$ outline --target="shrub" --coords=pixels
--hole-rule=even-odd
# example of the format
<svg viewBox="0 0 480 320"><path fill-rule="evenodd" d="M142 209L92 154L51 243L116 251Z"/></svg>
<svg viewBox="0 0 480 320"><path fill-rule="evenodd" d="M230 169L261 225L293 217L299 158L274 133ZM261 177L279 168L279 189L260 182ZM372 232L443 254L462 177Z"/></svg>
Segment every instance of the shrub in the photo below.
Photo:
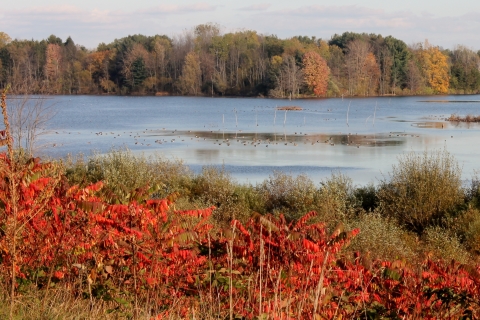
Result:
<svg viewBox="0 0 480 320"><path fill-rule="evenodd" d="M241 220L244 216L249 214L243 206L239 206L235 192L236 188L236 184L228 172L222 169L220 170L214 167L204 167L201 173L193 178L190 188L190 200L196 202L209 206L214 205L217 209L214 214L214 219L220 222L227 222L234 218Z"/></svg>
<svg viewBox="0 0 480 320"><path fill-rule="evenodd" d="M465 202L468 203L472 204L475 208L480 208L480 179L477 172L475 172L475 174L472 179L470 185L470 186L465 189Z"/></svg>
<svg viewBox="0 0 480 320"><path fill-rule="evenodd" d="M85 162L84 157L81 155L74 158L68 158L66 162L67 166L66 175L71 184L79 184L83 186L100 181L104 181L106 186L114 195L120 199L127 199L129 195L135 190L148 185L151 186L155 185L160 187L154 196L157 197L164 197L175 192L188 193L184 190L186 185L188 185L191 175L188 168L180 160L169 160L157 155L147 157L143 155L134 155L129 149L114 149L105 154L95 154Z"/></svg>
<svg viewBox="0 0 480 320"><path fill-rule="evenodd" d="M189 168L180 160L170 160L158 155L154 155L148 159L151 167L152 177L151 179L155 179L157 184L161 183L162 187L157 193L157 197L163 198L173 193L177 192L183 195L188 195L188 187L193 179L193 175Z"/></svg>
<svg viewBox="0 0 480 320"><path fill-rule="evenodd" d="M353 239L349 249L361 252L365 254L370 254L371 258L385 260L412 260L415 256L416 237L399 226L391 219L384 217L377 213L363 214L353 221L349 223L349 227L361 229L359 235Z"/></svg>
<svg viewBox="0 0 480 320"><path fill-rule="evenodd" d="M318 197L318 191L313 182L305 175L301 175L294 177L275 170L274 174L257 187L264 200L265 204L265 211L275 213L284 213L287 219L289 220L297 218L300 213L306 212L311 210L316 206Z"/></svg>
<svg viewBox="0 0 480 320"><path fill-rule="evenodd" d="M394 217L402 224L421 234L424 229L440 221L453 209L463 201L463 193L461 179L461 171L456 161L447 151L438 151L431 153L416 154L412 152L399 157L399 164L394 166L389 180L384 179L381 183L378 195L382 212L389 216Z"/></svg>
<svg viewBox="0 0 480 320"><path fill-rule="evenodd" d="M451 221L449 221L449 229L453 232L457 234L462 241L464 246L473 254L478 255L480 254L480 212L477 208L473 206L469 206L463 213Z"/></svg>
<svg viewBox="0 0 480 320"><path fill-rule="evenodd" d="M374 211L378 206L378 201L377 190L373 183L371 183L366 186L357 188L354 192L356 200L363 210L367 212Z"/></svg>
<svg viewBox="0 0 480 320"><path fill-rule="evenodd" d="M449 231L437 226L426 228L423 236L426 246L426 251L433 255L434 258L448 261L450 260L454 260L460 263L465 264L469 262L470 258L469 254L462 245L456 235L452 235Z"/></svg>
<svg viewBox="0 0 480 320"><path fill-rule="evenodd" d="M330 178L322 182L320 187L316 210L318 210L320 220L326 222L331 227L336 225L341 222L345 222L347 218L351 217L359 203L355 196L355 190L352 183L352 180L348 177L340 173L332 173Z"/></svg>
<svg viewBox="0 0 480 320"><path fill-rule="evenodd" d="M240 185L236 185L234 193L236 199L237 199L238 203L245 207L249 213L253 212L257 212L262 214L266 214L265 207L265 203L263 198L258 189L251 185L244 185L238 184Z"/></svg>

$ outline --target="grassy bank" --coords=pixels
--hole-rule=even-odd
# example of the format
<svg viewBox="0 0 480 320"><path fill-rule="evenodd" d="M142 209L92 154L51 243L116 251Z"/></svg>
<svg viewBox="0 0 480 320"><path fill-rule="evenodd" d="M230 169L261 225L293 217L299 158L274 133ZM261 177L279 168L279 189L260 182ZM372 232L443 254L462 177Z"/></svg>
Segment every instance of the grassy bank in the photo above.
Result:
<svg viewBox="0 0 480 320"><path fill-rule="evenodd" d="M127 150L114 150L104 155L73 158L44 163L39 160L1 156L0 216L1 224L0 240L2 277L0 317L22 319L179 319L308 319L359 318L474 318L479 315L480 283L478 268L480 249L480 196L478 180L473 179L467 188L462 184L460 167L447 151L420 154L406 153L378 185L356 186L351 179L341 174L335 174L317 185L306 176L295 177L277 172L261 183L254 185L238 183L222 170L205 167L200 174L194 174L180 161L134 155Z"/></svg>

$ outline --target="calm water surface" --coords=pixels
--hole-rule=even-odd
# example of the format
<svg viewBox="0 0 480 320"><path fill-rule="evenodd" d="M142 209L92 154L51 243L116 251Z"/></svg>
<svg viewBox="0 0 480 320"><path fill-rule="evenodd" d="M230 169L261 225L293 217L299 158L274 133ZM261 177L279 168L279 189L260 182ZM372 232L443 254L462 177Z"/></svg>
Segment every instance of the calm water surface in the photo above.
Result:
<svg viewBox="0 0 480 320"><path fill-rule="evenodd" d="M478 161L480 154L480 126L476 124L445 123L444 119L454 113L461 115L480 114L480 95L467 96L412 97L294 100L235 98L153 97L73 96L59 96L49 99L47 103L55 104L57 114L49 123L49 134L42 136L41 143L47 146L42 152L46 155L57 157L81 153L88 155L95 151L102 153L117 147L127 147L135 153L157 153L169 158L181 159L196 172L206 165L224 166L238 181L256 183L264 180L277 169L293 175L304 173L317 183L331 175L332 171L339 171L351 177L356 184L375 183L390 171L398 156L406 152L445 149L453 153L463 168L463 178L470 179L475 169L480 169ZM280 111L275 108L288 105L301 106L302 111Z"/></svg>

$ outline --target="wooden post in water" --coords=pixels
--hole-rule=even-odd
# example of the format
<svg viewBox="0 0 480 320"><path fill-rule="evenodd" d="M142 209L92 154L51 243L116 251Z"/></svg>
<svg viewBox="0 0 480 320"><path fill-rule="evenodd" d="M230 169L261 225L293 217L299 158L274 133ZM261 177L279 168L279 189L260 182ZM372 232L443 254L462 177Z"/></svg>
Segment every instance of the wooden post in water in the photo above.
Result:
<svg viewBox="0 0 480 320"><path fill-rule="evenodd" d="M347 117L346 122L347 126L349 126L349 122L348 124L349 120L349 111L351 102L350 100L348 107L347 113Z"/></svg>

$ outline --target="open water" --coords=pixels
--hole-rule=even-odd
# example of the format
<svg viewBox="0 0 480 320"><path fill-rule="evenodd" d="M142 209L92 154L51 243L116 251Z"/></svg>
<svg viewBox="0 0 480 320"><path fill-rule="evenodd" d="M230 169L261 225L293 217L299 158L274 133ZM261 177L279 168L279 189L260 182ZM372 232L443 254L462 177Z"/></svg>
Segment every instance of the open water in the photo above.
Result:
<svg viewBox="0 0 480 320"><path fill-rule="evenodd" d="M320 182L334 172L341 172L352 178L355 184L361 185L371 182L376 183L390 172L398 157L405 152L446 149L454 155L463 169L463 179L470 179L476 169L480 169L480 124L448 123L444 119L455 113L461 115L480 115L480 95L465 96L389 97L334 99L289 100L243 98L77 96L56 96L46 100L45 104L54 105L56 114L48 123L48 133L40 137L42 155L57 157L82 153L87 156L93 152L105 153L113 148L126 147L136 153L157 153L168 158L182 159L193 170L197 172L205 165L224 167L237 181L254 183L262 181L278 170L294 175L307 174L314 182ZM291 105L302 107L302 111L283 111L276 108Z"/></svg>

